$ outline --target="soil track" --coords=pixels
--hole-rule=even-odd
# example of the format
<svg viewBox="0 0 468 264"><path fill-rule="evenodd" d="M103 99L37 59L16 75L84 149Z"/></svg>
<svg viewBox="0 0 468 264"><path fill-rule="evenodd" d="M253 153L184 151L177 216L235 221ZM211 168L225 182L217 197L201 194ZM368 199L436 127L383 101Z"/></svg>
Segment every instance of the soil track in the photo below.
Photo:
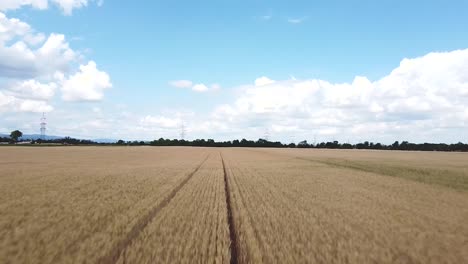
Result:
<svg viewBox="0 0 468 264"><path fill-rule="evenodd" d="M225 188L226 200L228 219L229 230L230 236L230 243L231 241L230 248L231 252L230 257L230 263L233 264L237 264L239 259L238 242L237 236L234 224L234 221L232 213L231 197L228 179L225 163L222 154L220 153L221 158L223 167L224 177Z"/></svg>
<svg viewBox="0 0 468 264"><path fill-rule="evenodd" d="M132 242L140 233L156 216L162 209L170 203L170 202L177 194L187 183L193 176L203 165L208 159L210 155L207 155L207 157L190 173L188 175L163 201L151 210L135 224L125 238L120 241L104 256L97 261L97 263L116 263L118 260L121 254Z"/></svg>

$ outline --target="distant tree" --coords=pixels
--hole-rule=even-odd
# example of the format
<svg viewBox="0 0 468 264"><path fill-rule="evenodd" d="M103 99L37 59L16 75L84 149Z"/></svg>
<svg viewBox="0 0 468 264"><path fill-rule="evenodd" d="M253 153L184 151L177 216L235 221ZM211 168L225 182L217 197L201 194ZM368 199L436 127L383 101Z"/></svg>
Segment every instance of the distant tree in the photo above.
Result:
<svg viewBox="0 0 468 264"><path fill-rule="evenodd" d="M408 148L409 142L407 141L403 141L400 145L399 149L402 150L409 150Z"/></svg>
<svg viewBox="0 0 468 264"><path fill-rule="evenodd" d="M211 147L215 146L215 141L212 139L208 139L206 142L206 146L210 146Z"/></svg>
<svg viewBox="0 0 468 264"><path fill-rule="evenodd" d="M22 131L16 130L11 132L10 137L13 142L17 142L19 138L23 136L23 133L21 132Z"/></svg>
<svg viewBox="0 0 468 264"><path fill-rule="evenodd" d="M248 142L244 137L240 142L240 145L245 146L249 143Z"/></svg>
<svg viewBox="0 0 468 264"><path fill-rule="evenodd" d="M333 148L340 148L340 145L338 141L333 141L332 145L333 143L332 147L333 145Z"/></svg>
<svg viewBox="0 0 468 264"><path fill-rule="evenodd" d="M120 139L121 140L118 140L116 144L119 145L124 145L125 143L125 141L124 141Z"/></svg>
<svg viewBox="0 0 468 264"><path fill-rule="evenodd" d="M341 145L341 148L344 149L352 149L353 147L354 146L348 143L345 143Z"/></svg>
<svg viewBox="0 0 468 264"><path fill-rule="evenodd" d="M306 148L310 147L310 146L307 141L308 140L302 140L304 141L300 141L297 146L299 148Z"/></svg>

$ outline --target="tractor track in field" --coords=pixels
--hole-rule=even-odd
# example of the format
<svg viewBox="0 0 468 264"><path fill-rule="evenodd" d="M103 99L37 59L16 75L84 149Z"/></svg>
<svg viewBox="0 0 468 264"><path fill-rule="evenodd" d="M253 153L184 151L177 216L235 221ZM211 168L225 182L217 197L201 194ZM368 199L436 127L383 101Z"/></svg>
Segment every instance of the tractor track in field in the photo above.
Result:
<svg viewBox="0 0 468 264"><path fill-rule="evenodd" d="M232 211L231 195L229 186L229 182L228 178L225 164L224 159L221 153L220 154L221 158L223 167L224 179L225 190L227 210L228 222L230 238L230 263L233 264L237 264L240 258L239 255L239 247L237 235L235 228L233 216Z"/></svg>
<svg viewBox="0 0 468 264"><path fill-rule="evenodd" d="M177 194L198 171L208 159L210 155L209 154L192 172L188 174L186 178L178 185L173 190L167 197L156 206L149 211L144 217L140 218L136 224L132 228L125 238L121 240L105 255L98 260L97 263L116 263L121 255L132 243L138 236L142 231L157 215L164 207L166 207Z"/></svg>

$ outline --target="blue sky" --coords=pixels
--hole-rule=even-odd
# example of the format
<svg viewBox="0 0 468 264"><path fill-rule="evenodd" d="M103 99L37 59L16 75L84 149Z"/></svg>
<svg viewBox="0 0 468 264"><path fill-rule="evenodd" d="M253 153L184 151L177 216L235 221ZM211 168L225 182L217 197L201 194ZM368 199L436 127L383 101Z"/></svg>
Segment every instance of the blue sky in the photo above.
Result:
<svg viewBox="0 0 468 264"><path fill-rule="evenodd" d="M137 3L126 1L5 0L0 9L3 16L3 41L0 52L0 84L0 132L18 128L29 133L37 132L38 114L45 110L49 119L49 133L91 138L109 137L131 139L135 138L178 137L180 124L186 123L189 138L203 137L219 139L252 138L262 137L267 130L274 140L310 139L351 141L368 140L391 142L395 140L430 141L466 141L461 132L467 125L468 112L465 95L468 79L460 69L467 66L468 31L468 1L338 1L141 1ZM6 55L9 48L19 41L26 42L30 52L37 52L53 33L63 35L63 42L76 55L64 61L66 49L62 47L45 59L34 58L38 68L51 68L46 71L38 70L27 76L14 76L4 69L25 67L18 57L18 65ZM51 86L52 95L36 98L30 80ZM82 74L88 82L75 77L91 60L97 66ZM25 41L28 36L44 34L42 42L31 44ZM13 26L12 18L30 26L27 33ZM405 58L411 59L412 67L401 67ZM362 76L367 81L355 82L357 76ZM447 94L458 94L456 101ZM404 90L396 96L391 91Z"/></svg>

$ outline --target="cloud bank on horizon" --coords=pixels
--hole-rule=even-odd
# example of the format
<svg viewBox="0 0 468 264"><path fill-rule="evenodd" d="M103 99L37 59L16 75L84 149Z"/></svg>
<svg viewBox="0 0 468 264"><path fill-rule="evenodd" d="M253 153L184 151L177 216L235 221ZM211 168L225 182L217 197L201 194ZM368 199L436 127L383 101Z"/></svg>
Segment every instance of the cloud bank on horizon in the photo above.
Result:
<svg viewBox="0 0 468 264"><path fill-rule="evenodd" d="M107 93L120 84L113 82L113 75L98 67L99 61L88 58L86 52L72 48L72 44L64 34L53 32L38 32L29 24L20 19L8 16L8 12L30 6L35 10L46 10L53 6L58 7L63 15L72 16L73 10L86 7L91 4L102 7L103 1L73 0L5 0L0 3L0 118L0 133L19 128L27 133L36 133L38 113L46 112L54 116L53 134L93 138L155 139L161 137L177 138L182 123L191 138L213 138L219 140L242 138L256 139L262 137L267 130L274 140L295 141L306 139L352 141L371 140L389 143L395 140L445 142L467 141L463 137L468 128L468 49L432 52L419 57L401 59L400 65L376 81L364 76L356 76L352 81L340 83L314 78L295 78L278 80L265 76L260 76L250 83L226 87L220 85L222 79L215 83L207 80L165 80L167 91L188 94L195 100L206 102L206 106L200 107L190 101L182 108L167 104L152 112L152 103L148 104L145 111L135 110L121 98L119 102L104 104L107 99ZM299 25L306 20L288 19L287 23ZM218 102L216 95L226 99ZM138 88L129 92L138 93Z"/></svg>
<svg viewBox="0 0 468 264"><path fill-rule="evenodd" d="M466 130L468 122L468 49L448 52L431 53L422 57L402 60L400 66L384 77L374 82L363 76L357 76L351 83L332 83L320 79L274 81L264 77L257 79L254 84L242 87L243 92L233 103L220 106L213 112L212 118L219 128L227 130L246 127L256 128L270 127L274 133L288 132L304 136L312 132L318 136L329 136L338 138L342 135L365 140L368 135L388 141L392 137L402 138L413 135L428 138L439 133L461 133Z"/></svg>

